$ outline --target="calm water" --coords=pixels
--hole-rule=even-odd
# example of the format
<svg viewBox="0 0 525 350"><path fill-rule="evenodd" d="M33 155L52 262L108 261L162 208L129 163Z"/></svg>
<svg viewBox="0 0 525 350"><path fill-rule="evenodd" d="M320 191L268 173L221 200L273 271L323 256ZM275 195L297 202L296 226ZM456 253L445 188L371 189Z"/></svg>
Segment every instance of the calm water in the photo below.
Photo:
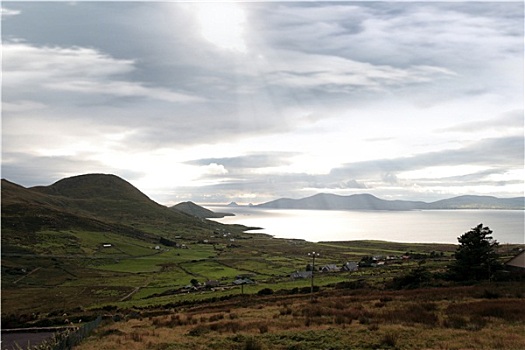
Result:
<svg viewBox="0 0 525 350"><path fill-rule="evenodd" d="M264 228L253 232L266 233L278 238L289 238L302 239L313 242L324 241L369 240L381 240L399 242L441 243L449 243L458 244L457 237L481 223L485 226L489 226L493 233L493 238L500 243L525 243L524 232L525 220L524 211L516 210L436 210L414 211L353 211L262 209L246 207L222 207L208 206L212 211L235 213L235 217L227 217L214 220L227 224L238 224Z"/></svg>

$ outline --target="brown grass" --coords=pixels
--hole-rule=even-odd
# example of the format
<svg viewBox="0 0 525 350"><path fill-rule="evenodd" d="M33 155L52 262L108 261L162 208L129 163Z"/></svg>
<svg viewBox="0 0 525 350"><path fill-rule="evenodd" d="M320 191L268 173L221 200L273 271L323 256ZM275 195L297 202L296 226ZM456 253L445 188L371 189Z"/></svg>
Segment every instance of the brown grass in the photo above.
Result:
<svg viewBox="0 0 525 350"><path fill-rule="evenodd" d="M482 299L482 287L435 288L412 291L353 290L319 294L313 303L308 295L253 297L176 310L169 314L108 324L98 329L95 334L77 348L78 350L107 349L277 349L427 349L521 349L525 343L525 299L509 296L517 294L510 291L520 285L507 284L491 287L502 297L495 299Z"/></svg>

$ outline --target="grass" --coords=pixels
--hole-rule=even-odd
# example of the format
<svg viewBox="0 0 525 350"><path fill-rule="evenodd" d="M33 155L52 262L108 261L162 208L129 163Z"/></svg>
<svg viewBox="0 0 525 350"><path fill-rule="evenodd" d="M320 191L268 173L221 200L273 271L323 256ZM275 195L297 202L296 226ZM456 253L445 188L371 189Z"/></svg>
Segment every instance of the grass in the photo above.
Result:
<svg viewBox="0 0 525 350"><path fill-rule="evenodd" d="M524 343L525 305L523 298L515 297L523 288L518 282L487 286L502 297L495 299L480 299L486 286L434 288L420 289L416 291L386 291L373 289L359 290L329 290L317 294L315 301L311 301L309 295L276 295L250 298L239 296L230 300L176 308L143 309L136 318L116 323L110 321L76 349L80 350L101 349L244 349L248 348L273 349L474 349L521 349Z"/></svg>
<svg viewBox="0 0 525 350"><path fill-rule="evenodd" d="M249 274L258 284L244 286L245 295L256 295L261 289L268 288L275 292L298 290L310 287L310 280L291 280L289 276L294 271L303 270L311 261L307 253L315 250L322 254L316 261L316 266L332 263L340 265L347 261L358 261L364 255L399 255L410 251L420 254L429 254L433 251L444 253L442 258L426 259L426 266L432 271L444 270L455 245L410 244L374 241L326 242L317 244L298 240L274 239L265 235L232 233L236 238L235 242L208 234L209 243L202 243L202 239L175 239L180 243L185 243L188 249L180 249L159 245L161 250L154 250L155 244L138 237L124 236L117 233L68 229L40 231L35 235L28 235L27 240L35 239L37 250L32 252L26 251L14 241L9 241L7 253L2 255L2 314L19 314L37 310L48 313L77 305L89 310L101 307L138 308L224 298L240 294L240 287L231 288L236 275ZM316 274L315 285L324 288L344 282L381 288L389 280L417 266L417 262L407 261L380 268L369 268L350 273ZM193 278L202 283L208 280L220 280L223 290L155 297L153 296L188 285ZM56 293L71 296L65 304ZM127 301L120 300L132 292ZM75 296L82 296L82 301L76 301ZM110 249L102 246L107 243L111 244ZM507 251L516 247L507 245Z"/></svg>

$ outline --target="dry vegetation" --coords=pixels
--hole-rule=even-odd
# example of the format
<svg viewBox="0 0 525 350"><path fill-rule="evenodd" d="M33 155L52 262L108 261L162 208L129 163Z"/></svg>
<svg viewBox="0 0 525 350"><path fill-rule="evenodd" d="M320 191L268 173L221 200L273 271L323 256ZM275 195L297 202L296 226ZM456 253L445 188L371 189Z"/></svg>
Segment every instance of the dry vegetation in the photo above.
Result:
<svg viewBox="0 0 525 350"><path fill-rule="evenodd" d="M124 349L354 349L523 349L525 345L525 309L523 285L519 282L393 291L373 289L331 289L317 293L313 301L309 294L258 296L239 296L231 300L168 310L162 309L150 309L136 310L120 322L108 321L80 346L77 350Z"/></svg>

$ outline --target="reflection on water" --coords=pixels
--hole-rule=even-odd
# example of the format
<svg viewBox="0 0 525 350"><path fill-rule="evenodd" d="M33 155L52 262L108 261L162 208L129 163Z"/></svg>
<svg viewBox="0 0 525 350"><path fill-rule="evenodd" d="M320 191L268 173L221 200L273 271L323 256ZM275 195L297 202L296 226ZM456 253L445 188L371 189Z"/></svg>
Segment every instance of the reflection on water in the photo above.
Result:
<svg viewBox="0 0 525 350"><path fill-rule="evenodd" d="M353 211L262 209L250 207L215 207L209 206L210 211L229 212L237 215L214 220L227 224L238 224L264 228L258 232L270 234L278 238L289 238L302 239L313 242L324 241L369 240L382 240L398 242L441 243L457 243L457 237L481 223L493 230L493 238L502 243L525 243L524 232L524 211L516 210L436 210L414 211Z"/></svg>

